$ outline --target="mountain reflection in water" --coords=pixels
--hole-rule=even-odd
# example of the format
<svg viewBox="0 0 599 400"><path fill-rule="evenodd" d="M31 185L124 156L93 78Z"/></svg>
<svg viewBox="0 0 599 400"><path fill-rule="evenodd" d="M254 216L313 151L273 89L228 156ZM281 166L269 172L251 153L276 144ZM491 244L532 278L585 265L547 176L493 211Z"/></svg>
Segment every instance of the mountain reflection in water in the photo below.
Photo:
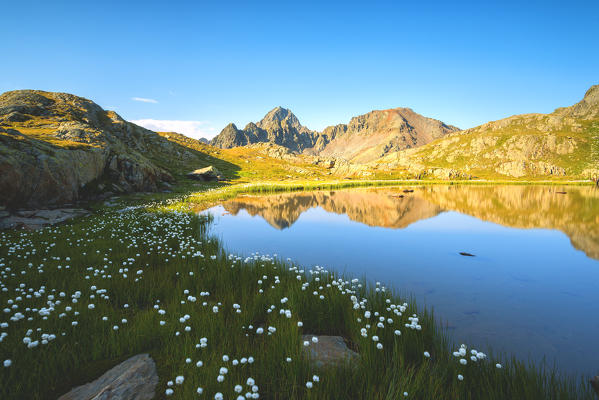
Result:
<svg viewBox="0 0 599 400"><path fill-rule="evenodd" d="M253 216L259 215L275 228L284 229L294 224L303 213L312 208L319 207L329 212L347 215L351 220L371 226L390 228L404 228L417 221L433 217L445 211L455 211L487 221L514 228L537 228L558 230L566 234L575 248L584 251L587 256L599 260L599 190L591 186L509 186L440 185L415 188L413 192L404 192L405 188L361 189L290 193L262 196L245 196L224 202L222 206L235 216L243 209Z"/></svg>

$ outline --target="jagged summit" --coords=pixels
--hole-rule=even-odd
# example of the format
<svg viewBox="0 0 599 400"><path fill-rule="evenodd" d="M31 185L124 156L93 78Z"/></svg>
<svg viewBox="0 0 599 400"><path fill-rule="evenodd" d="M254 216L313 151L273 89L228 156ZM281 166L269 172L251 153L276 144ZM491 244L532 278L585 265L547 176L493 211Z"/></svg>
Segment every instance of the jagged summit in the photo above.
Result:
<svg viewBox="0 0 599 400"><path fill-rule="evenodd" d="M243 130L238 129L234 124L227 125L211 142L212 145L223 148L228 148L248 145L256 143L267 142L274 143L286 147L292 151L301 152L314 146L315 138L317 134L301 124L296 116L288 109L281 107L276 107L270 111L257 123L249 122Z"/></svg>

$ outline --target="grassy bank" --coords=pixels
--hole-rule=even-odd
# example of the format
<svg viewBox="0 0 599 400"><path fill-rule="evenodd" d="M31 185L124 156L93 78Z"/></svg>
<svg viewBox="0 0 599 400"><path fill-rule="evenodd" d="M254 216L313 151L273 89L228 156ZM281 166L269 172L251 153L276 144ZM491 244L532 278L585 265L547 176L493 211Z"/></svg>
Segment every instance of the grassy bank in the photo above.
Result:
<svg viewBox="0 0 599 400"><path fill-rule="evenodd" d="M260 398L267 399L434 399L590 399L593 395L580 382L510 360L474 357L469 347L465 356L451 354L460 347L449 344L436 326L432 315L381 286L366 288L363 283L317 269L295 265L271 255L255 255L243 259L225 253L219 242L206 236L206 221L192 214L179 212L149 212L144 207L125 212L102 212L74 223L32 232L0 231L0 301L2 305L0 361L11 365L0 367L0 399L51 399L102 374L105 370L132 355L148 351L157 363L160 380L155 398L211 398L221 392L225 399L236 398L235 385L242 385L242 395L253 390L246 382L253 378ZM302 334L343 335L361 355L361 361L352 367L317 370L303 356ZM216 199L248 189L235 186L206 192L205 196ZM250 188L256 191L295 190L300 184ZM184 384L167 385L179 375L184 377ZM222 382L217 380L223 366L227 371ZM172 206L180 207L183 202L174 200ZM174 391L170 397L165 394L168 388ZM156 204L149 208L157 210L163 206Z"/></svg>

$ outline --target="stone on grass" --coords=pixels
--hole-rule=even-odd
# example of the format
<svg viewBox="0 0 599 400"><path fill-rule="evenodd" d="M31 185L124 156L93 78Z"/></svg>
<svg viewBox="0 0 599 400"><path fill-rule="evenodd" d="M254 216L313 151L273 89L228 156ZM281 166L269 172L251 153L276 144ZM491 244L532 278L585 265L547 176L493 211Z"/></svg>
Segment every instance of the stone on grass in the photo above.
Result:
<svg viewBox="0 0 599 400"><path fill-rule="evenodd" d="M341 366L345 364L351 364L358 361L360 357L358 353L348 348L342 336L325 336L307 335L303 335L301 341L308 341L310 346L302 347L304 351L315 367L332 367ZM318 338L318 343L311 342L314 336Z"/></svg>
<svg viewBox="0 0 599 400"><path fill-rule="evenodd" d="M75 388L57 399L60 400L149 400L155 397L155 388L158 383L158 377L155 363L148 354L141 354L132 357L111 369L99 378L92 382Z"/></svg>
<svg viewBox="0 0 599 400"><path fill-rule="evenodd" d="M223 174L217 169L213 166L207 166L209 167L202 168L188 173L187 176L188 178L197 180L202 181L220 181L225 179Z"/></svg>

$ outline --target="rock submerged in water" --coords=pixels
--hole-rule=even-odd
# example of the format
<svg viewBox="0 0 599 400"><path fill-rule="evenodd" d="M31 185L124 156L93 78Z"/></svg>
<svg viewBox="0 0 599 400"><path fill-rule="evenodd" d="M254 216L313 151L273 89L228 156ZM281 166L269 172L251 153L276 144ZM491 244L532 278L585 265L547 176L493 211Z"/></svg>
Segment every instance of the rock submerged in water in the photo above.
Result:
<svg viewBox="0 0 599 400"><path fill-rule="evenodd" d="M352 363L359 360L360 358L359 354L347 347L342 336L328 336L302 335L302 341L308 341L310 342L309 346L303 348L311 362L314 366L319 368L324 367L334 367ZM317 343L312 342L313 337L318 339Z"/></svg>
<svg viewBox="0 0 599 400"><path fill-rule="evenodd" d="M204 168L198 169L188 173L187 176L188 178L206 182L209 181L221 181L225 180L224 175L217 169L213 166L209 166Z"/></svg>
<svg viewBox="0 0 599 400"><path fill-rule="evenodd" d="M155 388L158 383L158 377L155 364L151 357L147 354L141 354L130 358L122 363L116 366L94 381L77 387L62 396L57 400L149 400L155 397Z"/></svg>

